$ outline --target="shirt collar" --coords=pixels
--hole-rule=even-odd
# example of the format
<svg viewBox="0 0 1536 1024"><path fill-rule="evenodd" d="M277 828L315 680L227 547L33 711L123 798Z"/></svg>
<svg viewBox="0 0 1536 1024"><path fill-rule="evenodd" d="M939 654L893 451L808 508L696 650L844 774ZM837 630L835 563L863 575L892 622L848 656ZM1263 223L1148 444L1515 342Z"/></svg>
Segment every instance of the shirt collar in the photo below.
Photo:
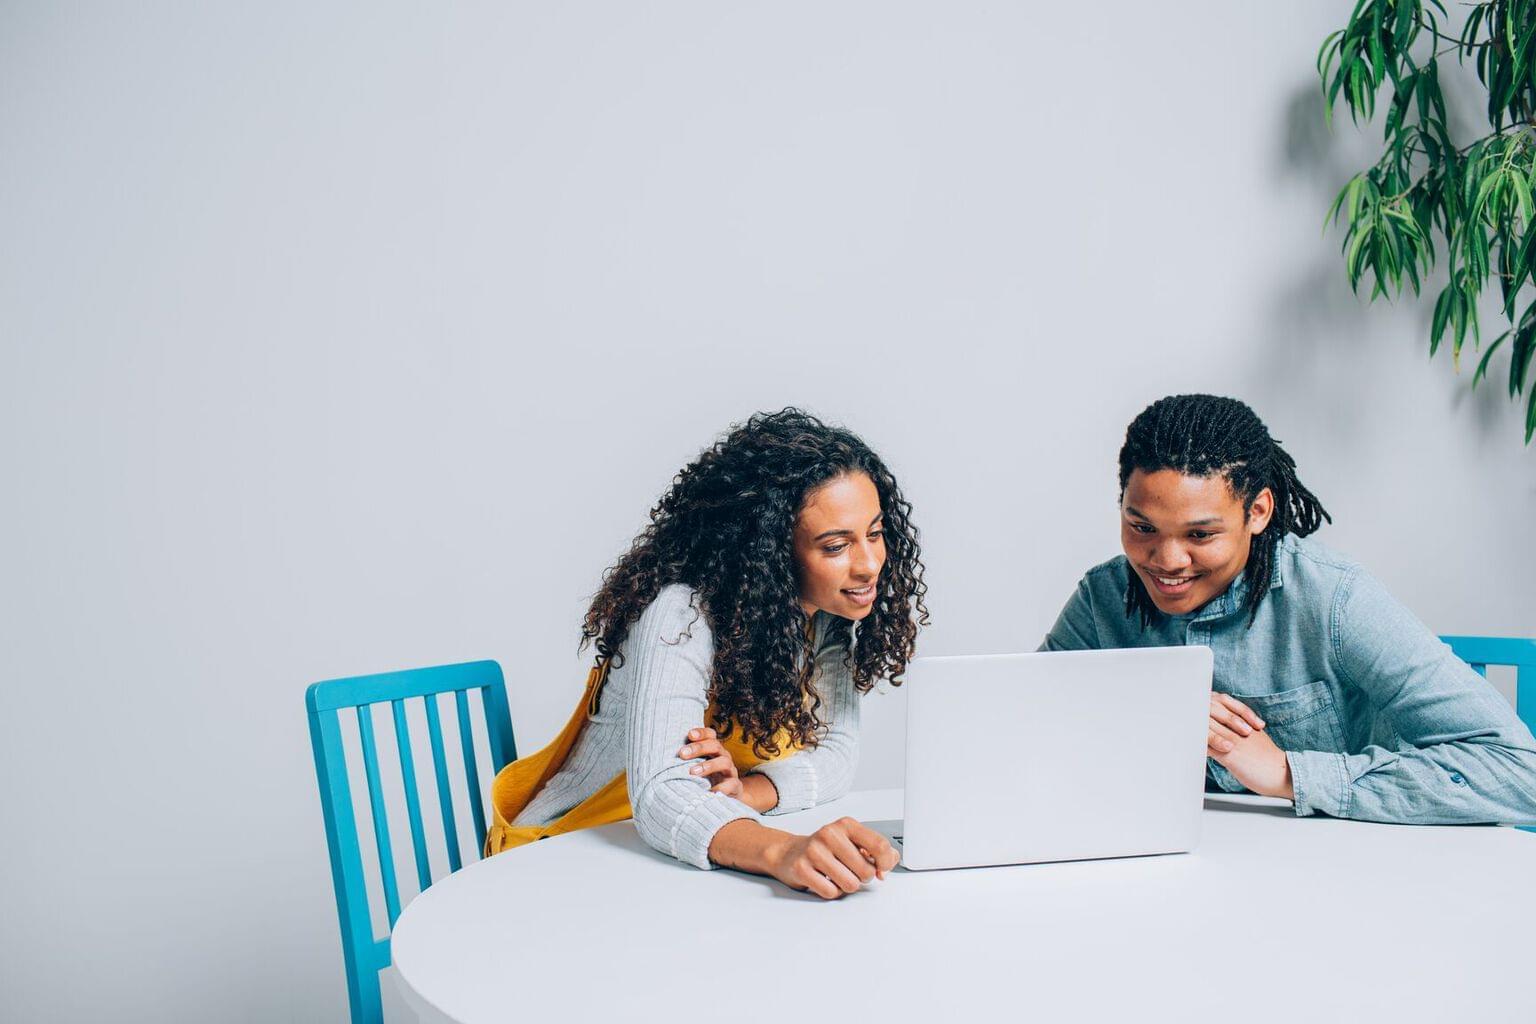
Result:
<svg viewBox="0 0 1536 1024"><path fill-rule="evenodd" d="M1249 593L1246 571L1237 576L1227 589L1198 611L1188 616L1188 621L1199 622L1221 618L1243 611ZM1283 582L1282 559L1278 557L1282 548L1278 544L1268 590L1273 591L1281 587Z"/></svg>

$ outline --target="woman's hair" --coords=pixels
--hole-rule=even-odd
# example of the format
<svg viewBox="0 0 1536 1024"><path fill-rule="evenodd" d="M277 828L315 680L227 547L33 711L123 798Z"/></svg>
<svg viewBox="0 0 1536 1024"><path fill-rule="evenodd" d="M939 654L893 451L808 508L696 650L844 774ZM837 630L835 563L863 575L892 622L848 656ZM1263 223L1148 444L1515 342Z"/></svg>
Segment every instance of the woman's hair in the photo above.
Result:
<svg viewBox="0 0 1536 1024"><path fill-rule="evenodd" d="M815 651L809 621L801 604L792 540L797 516L811 491L850 472L866 474L876 487L884 520L885 561L871 613L858 624L856 644L849 620L833 617L830 636L841 641L858 692L868 692L879 678L898 685L914 650L917 625L929 623L917 531L911 520L911 506L882 460L854 434L794 408L751 416L680 471L650 514L650 522L604 579L584 619L581 647L595 641L598 659L619 658L630 629L663 587L680 582L696 591L698 607L713 634L714 654L709 693L723 738L739 727L761 756L777 755L781 730L793 745L815 745L822 728L821 701L813 684Z"/></svg>
<svg viewBox="0 0 1536 1024"><path fill-rule="evenodd" d="M1254 499L1267 486L1274 495L1274 514L1265 529L1253 538L1245 572L1250 627L1273 578L1275 549L1285 533L1306 537L1332 518L1312 493L1297 479L1295 462L1249 406L1235 399L1201 394L1169 396L1151 404L1131 422L1118 457L1121 498L1134 469L1149 472L1167 469L1199 477L1221 474L1243 505L1246 518ZM1133 573L1127 590L1126 615L1139 613L1144 626L1151 622L1156 609L1140 580Z"/></svg>

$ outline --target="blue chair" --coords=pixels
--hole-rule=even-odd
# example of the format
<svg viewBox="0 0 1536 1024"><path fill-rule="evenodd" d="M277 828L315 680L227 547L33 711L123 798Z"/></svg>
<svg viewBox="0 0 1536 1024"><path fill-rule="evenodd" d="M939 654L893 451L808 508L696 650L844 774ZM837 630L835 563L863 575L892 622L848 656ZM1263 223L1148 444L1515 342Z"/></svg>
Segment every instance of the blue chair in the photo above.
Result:
<svg viewBox="0 0 1536 1024"><path fill-rule="evenodd" d="M307 689L306 702L338 910L353 1024L375 1024L383 1019L378 972L391 963L389 939L375 940L364 879L362 856L339 720L343 709L355 709L389 929L393 928L401 910L370 711L371 705L388 701L391 705L418 884L423 892L432 882L406 714L406 701L419 697L424 705L450 871L461 868L458 832L436 695L453 692L477 850L483 850L486 831L484 803L473 745L468 691L479 690L484 700L485 730L495 769L515 760L516 754L502 671L492 660L316 682Z"/></svg>

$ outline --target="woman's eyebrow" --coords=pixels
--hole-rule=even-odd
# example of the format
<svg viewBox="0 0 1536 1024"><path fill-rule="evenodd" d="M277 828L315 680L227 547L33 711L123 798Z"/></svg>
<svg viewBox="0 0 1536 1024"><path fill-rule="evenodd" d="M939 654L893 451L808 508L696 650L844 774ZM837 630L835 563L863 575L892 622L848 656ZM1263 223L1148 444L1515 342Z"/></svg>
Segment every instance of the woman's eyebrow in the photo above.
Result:
<svg viewBox="0 0 1536 1024"><path fill-rule="evenodd" d="M835 536L852 536L855 531L845 528L843 529L834 529L825 531L817 535L813 538L813 542L817 542L823 539ZM872 527L878 523L883 517L883 512L878 514L871 520L870 525Z"/></svg>

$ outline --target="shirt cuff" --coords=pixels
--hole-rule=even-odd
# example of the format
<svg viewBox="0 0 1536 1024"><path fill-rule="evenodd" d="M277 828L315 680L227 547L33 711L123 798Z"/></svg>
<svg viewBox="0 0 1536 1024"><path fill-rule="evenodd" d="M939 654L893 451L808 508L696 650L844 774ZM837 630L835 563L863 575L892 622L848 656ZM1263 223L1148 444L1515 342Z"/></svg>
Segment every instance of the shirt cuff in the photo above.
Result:
<svg viewBox="0 0 1536 1024"><path fill-rule="evenodd" d="M1350 804L1349 782L1345 754L1317 751L1288 751L1286 756L1290 768L1296 813L1301 817L1320 812L1336 818L1347 818Z"/></svg>
<svg viewBox="0 0 1536 1024"><path fill-rule="evenodd" d="M766 776L776 789L778 798L775 807L764 813L771 815L790 813L814 807L818 803L819 787L815 767L811 760L801 755L795 755L783 760L765 763L752 769L748 774L756 773Z"/></svg>
<svg viewBox="0 0 1536 1024"><path fill-rule="evenodd" d="M757 812L738 800L705 790L680 814L672 826L670 838L670 853L674 858L704 870L711 870L715 865L709 860L708 851L713 837L724 825L739 819L761 820Z"/></svg>

